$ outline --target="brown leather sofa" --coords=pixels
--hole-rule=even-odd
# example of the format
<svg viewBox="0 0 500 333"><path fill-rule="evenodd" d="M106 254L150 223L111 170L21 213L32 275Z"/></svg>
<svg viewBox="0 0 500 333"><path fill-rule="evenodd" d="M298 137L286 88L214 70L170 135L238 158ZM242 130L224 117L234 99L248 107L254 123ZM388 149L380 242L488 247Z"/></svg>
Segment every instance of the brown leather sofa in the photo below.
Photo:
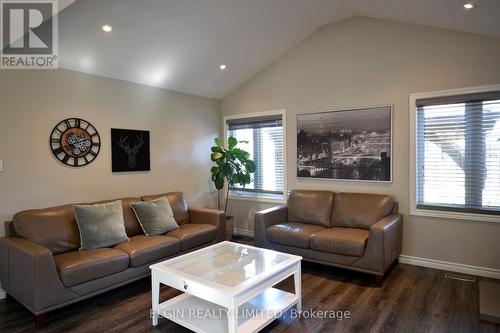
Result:
<svg viewBox="0 0 500 333"><path fill-rule="evenodd" d="M7 237L0 238L0 276L3 289L36 315L38 315L93 296L142 278L150 274L149 266L153 263L224 240L225 226L225 217L223 211L200 208L189 208L182 193L176 192L156 195L122 199L125 225L130 241L108 248L79 251L80 237L73 210L73 205L24 211L15 214L13 221L5 223ZM164 235L149 237L145 236L130 206L134 202L154 199L167 195L179 228Z"/></svg>
<svg viewBox="0 0 500 333"><path fill-rule="evenodd" d="M396 205L391 197L386 195L351 193L335 193L328 191L317 191L295 190L289 193L287 205L280 206L257 212L255 216L254 236L256 246L263 247L302 256L304 260L383 276L387 270L400 254L402 241L402 228L401 215L396 213Z"/></svg>

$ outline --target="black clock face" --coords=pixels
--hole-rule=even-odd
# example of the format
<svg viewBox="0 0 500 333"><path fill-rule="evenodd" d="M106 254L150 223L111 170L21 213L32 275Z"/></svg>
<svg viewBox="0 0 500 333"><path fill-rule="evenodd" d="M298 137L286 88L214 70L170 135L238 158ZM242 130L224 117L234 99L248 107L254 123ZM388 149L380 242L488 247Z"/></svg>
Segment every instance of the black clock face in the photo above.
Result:
<svg viewBox="0 0 500 333"><path fill-rule="evenodd" d="M67 165L73 167L79 167L84 166L92 162L97 157L100 150L100 137L94 126L87 121L77 118L69 118L62 121L53 128L50 138L50 146L54 155L58 160Z"/></svg>

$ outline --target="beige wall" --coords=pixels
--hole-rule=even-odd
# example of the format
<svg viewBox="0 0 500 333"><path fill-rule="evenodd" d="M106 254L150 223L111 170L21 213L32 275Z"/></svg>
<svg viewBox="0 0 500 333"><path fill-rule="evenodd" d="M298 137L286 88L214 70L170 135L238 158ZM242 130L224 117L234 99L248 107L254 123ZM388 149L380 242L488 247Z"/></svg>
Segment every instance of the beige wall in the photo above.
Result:
<svg viewBox="0 0 500 333"><path fill-rule="evenodd" d="M407 255L500 269L500 223L473 222L409 217L409 93L500 83L500 39L478 35L362 17L357 17L323 27L223 99L222 104L223 115L255 112L286 108L288 123L287 139L288 169L287 181L289 189L324 189L339 191L385 193L393 195L400 203L400 210L404 215L403 254ZM296 178L296 114L303 112L383 104L394 104L393 183L389 184L361 183L318 180L300 180ZM233 207L237 212L239 228L252 229L253 222L244 211L255 211L256 204L249 202L237 202Z"/></svg>
<svg viewBox="0 0 500 333"><path fill-rule="evenodd" d="M209 155L213 138L219 135L221 128L219 101L65 70L14 71L1 70L0 77L0 157L4 162L4 171L0 173L0 221L9 220L16 211L32 208L38 208L67 203L82 202L178 190L185 192L189 201L194 205L213 207L215 198L209 175L210 162ZM101 137L102 147L98 158L90 165L80 168L73 168L63 165L53 157L48 144L49 136L55 124L68 117L79 117L89 121L97 128ZM111 173L110 128L142 129L151 131L151 172ZM0 235L5 234L2 225Z"/></svg>

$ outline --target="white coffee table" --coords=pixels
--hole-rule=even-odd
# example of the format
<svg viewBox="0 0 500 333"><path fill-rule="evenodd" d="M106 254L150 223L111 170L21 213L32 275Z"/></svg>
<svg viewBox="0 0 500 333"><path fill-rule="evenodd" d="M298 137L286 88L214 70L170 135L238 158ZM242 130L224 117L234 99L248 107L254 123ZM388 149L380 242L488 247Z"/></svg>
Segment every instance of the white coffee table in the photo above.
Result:
<svg viewBox="0 0 500 333"><path fill-rule="evenodd" d="M257 332L296 304L296 311L301 311L301 263L302 257L225 241L199 250L164 261L150 266L152 273L152 325L157 326L159 316L167 318L195 332L202 333L227 332L232 333ZM159 302L160 282L185 293L164 302ZM276 289L272 286L294 274L295 294Z"/></svg>

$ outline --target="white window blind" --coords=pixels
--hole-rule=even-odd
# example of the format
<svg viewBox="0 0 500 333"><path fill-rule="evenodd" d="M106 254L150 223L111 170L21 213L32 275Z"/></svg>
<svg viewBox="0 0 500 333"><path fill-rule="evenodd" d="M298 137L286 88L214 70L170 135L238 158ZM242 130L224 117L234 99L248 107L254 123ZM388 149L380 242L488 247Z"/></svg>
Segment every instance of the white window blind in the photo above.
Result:
<svg viewBox="0 0 500 333"><path fill-rule="evenodd" d="M240 190L254 192L279 194L283 194L283 127L281 115L266 117L228 120L228 137L233 136L239 141L248 141L248 143L239 143L238 147L247 151L250 153L250 158L256 163L256 170L252 178L252 182L244 188L232 188L235 190Z"/></svg>
<svg viewBox="0 0 500 333"><path fill-rule="evenodd" d="M418 209L442 210L481 214L500 214L500 91L483 93L422 99L416 101L417 111L417 146L416 203Z"/></svg>

